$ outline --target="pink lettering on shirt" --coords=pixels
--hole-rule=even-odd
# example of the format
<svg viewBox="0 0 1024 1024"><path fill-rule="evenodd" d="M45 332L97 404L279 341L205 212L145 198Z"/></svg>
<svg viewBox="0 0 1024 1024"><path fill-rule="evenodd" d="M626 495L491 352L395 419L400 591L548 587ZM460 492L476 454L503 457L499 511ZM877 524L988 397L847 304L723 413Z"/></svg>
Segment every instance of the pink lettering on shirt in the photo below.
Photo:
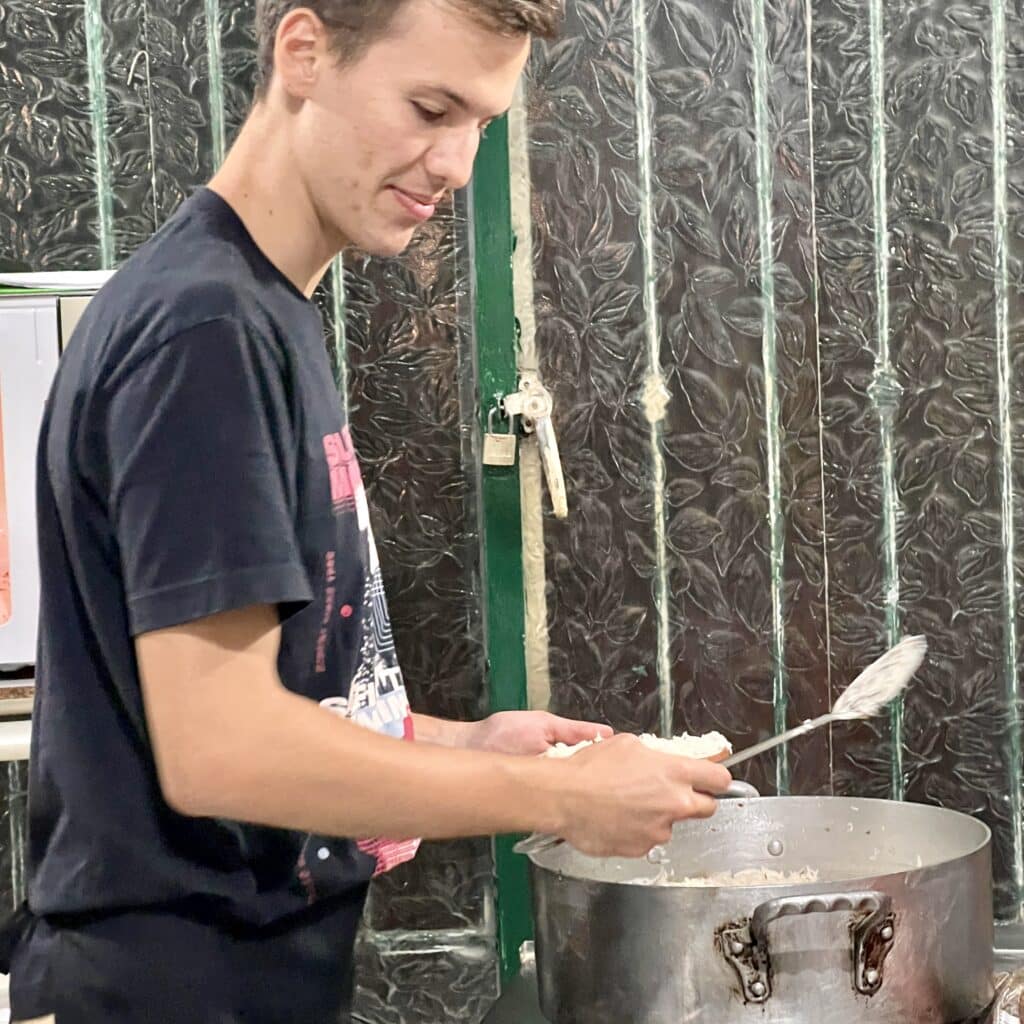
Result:
<svg viewBox="0 0 1024 1024"><path fill-rule="evenodd" d="M356 495L362 487L361 473L348 426L337 433L327 435L322 439L329 472L332 505L337 509L354 504Z"/></svg>

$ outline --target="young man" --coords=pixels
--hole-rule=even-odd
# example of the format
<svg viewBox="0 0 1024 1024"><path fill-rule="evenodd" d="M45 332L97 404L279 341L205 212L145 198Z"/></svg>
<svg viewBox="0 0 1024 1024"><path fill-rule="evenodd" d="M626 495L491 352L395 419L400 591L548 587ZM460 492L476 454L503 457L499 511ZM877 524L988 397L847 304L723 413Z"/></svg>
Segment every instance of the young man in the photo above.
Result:
<svg viewBox="0 0 1024 1024"><path fill-rule="evenodd" d="M43 597L30 787L30 906L11 931L13 1019L55 1016L57 1024L333 1024L350 1000L352 947L368 881L414 854L417 839L538 830L554 832L593 854L639 855L667 838L674 820L711 813L730 776L719 766L651 753L631 737L615 737L568 761L535 757L552 743L593 737L595 727L530 713L459 725L410 715L393 647L359 470L309 297L333 256L349 244L382 255L399 254L449 191L467 184L482 129L508 107L533 34L553 32L558 0L268 0L257 5L263 80L256 104L222 170L134 255L91 305L62 361L41 434L38 498Z"/></svg>

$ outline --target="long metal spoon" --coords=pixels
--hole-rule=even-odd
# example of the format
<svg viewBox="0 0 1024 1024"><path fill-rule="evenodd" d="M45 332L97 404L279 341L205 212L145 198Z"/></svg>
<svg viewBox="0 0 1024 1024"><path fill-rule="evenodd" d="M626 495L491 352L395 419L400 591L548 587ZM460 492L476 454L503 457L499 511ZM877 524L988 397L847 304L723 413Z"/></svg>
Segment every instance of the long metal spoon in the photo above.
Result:
<svg viewBox="0 0 1024 1024"><path fill-rule="evenodd" d="M927 641L923 636L905 638L861 672L840 696L829 713L732 755L722 763L727 767L738 764L831 722L862 719L874 716L901 694L922 663L927 651ZM525 855L535 854L564 842L562 838L547 834L535 833L515 845L514 852Z"/></svg>
<svg viewBox="0 0 1024 1024"><path fill-rule="evenodd" d="M725 767L731 767L835 721L863 719L874 716L902 693L922 663L927 651L927 641L923 636L905 638L864 670L839 697L830 712L734 754L723 762Z"/></svg>

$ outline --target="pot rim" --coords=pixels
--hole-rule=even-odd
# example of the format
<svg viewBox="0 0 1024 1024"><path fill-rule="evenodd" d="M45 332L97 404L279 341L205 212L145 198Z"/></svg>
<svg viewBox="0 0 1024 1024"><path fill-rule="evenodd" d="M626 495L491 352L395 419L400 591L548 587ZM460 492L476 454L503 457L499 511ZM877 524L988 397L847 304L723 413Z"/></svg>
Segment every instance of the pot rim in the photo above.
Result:
<svg viewBox="0 0 1024 1024"><path fill-rule="evenodd" d="M643 878L598 878L569 870L557 863L563 858L566 847L556 847L528 855L533 870L554 874L574 883L621 886L658 891L684 892L700 899L703 894L769 892L779 895L809 894L874 885L886 878L905 877L944 868L954 863L971 858L991 847L992 831L986 823L975 817L960 811L924 803L877 798L846 797L825 795L811 796L770 796L730 801L730 808L741 809L748 805L770 810L770 804L780 803L812 805L826 802L831 806L848 806L857 811L862 808L899 806L913 808L913 814L925 814L934 818L959 819L961 826L978 830L979 840L958 854L907 869L834 880L820 878L814 881L770 884L685 886L669 882L659 883ZM615 858L616 860L641 862L645 858ZM677 827L685 828L688 822L679 822Z"/></svg>

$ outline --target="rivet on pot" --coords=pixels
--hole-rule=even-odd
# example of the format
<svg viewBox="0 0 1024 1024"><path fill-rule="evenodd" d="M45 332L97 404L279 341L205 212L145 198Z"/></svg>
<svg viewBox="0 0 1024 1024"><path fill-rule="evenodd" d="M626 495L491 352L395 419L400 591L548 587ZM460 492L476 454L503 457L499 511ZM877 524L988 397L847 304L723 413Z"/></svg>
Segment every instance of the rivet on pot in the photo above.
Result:
<svg viewBox="0 0 1024 1024"><path fill-rule="evenodd" d="M873 968L869 968L865 973L865 980L869 986L875 986L879 980L879 972Z"/></svg>
<svg viewBox="0 0 1024 1024"><path fill-rule="evenodd" d="M767 849L770 855L774 857L778 857L782 855L784 851L784 845L779 839L774 839L769 842Z"/></svg>
<svg viewBox="0 0 1024 1024"><path fill-rule="evenodd" d="M894 931L892 925L886 925L881 929L880 936L884 942L888 942L892 940L894 935Z"/></svg>
<svg viewBox="0 0 1024 1024"><path fill-rule="evenodd" d="M752 995L756 998L761 998L765 995L766 991L764 983L760 981L756 981L751 984L750 989Z"/></svg>
<svg viewBox="0 0 1024 1024"><path fill-rule="evenodd" d="M739 956L743 953L745 948L741 941L733 939L730 944L730 952L735 956Z"/></svg>

